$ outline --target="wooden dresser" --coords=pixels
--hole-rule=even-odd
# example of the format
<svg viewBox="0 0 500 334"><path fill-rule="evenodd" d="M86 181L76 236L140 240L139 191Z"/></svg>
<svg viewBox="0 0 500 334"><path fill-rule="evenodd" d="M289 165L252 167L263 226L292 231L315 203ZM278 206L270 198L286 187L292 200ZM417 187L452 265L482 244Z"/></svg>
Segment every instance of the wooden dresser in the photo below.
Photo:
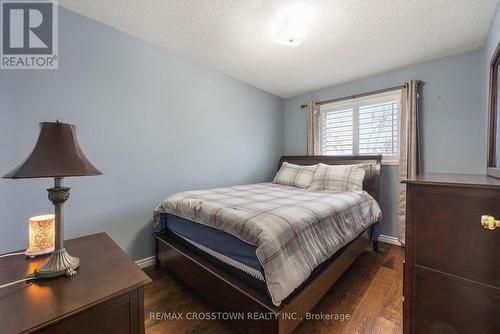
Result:
<svg viewBox="0 0 500 334"><path fill-rule="evenodd" d="M5 334L15 333L74 334L97 334L101 333L138 334L144 333L144 311L143 286L152 280L133 262L107 234L100 233L66 241L65 245L69 253L80 258L80 267L75 277L60 277L27 283L20 283L0 290L0 333ZM23 256L0 257L0 284L10 282L26 276L45 261L47 256L28 259Z"/></svg>
<svg viewBox="0 0 500 334"><path fill-rule="evenodd" d="M406 248L404 282L404 333L446 334L459 333L500 334L500 228L488 229L482 226L482 216L487 214L500 220L500 180L482 175L424 174L405 182L408 188L407 205Z"/></svg>

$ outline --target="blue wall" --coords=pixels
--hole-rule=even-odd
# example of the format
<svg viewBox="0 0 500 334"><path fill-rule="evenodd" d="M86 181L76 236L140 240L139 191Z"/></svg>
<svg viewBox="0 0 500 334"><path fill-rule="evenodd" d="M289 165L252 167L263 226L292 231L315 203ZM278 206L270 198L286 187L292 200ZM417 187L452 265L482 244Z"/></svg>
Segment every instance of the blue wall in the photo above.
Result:
<svg viewBox="0 0 500 334"><path fill-rule="evenodd" d="M4 174L25 158L33 147L38 135L38 122L59 119L76 124L79 141L86 155L105 175L96 177L67 178L65 184L74 188L66 207L66 238L105 231L136 260L153 254L150 219L155 205L170 194L183 190L265 181L271 178L283 149L282 99L186 59L165 52L143 41L61 8L60 13L60 70L0 70L0 174ZM0 180L0 253L26 247L27 221L30 216L50 212L52 208L45 189L52 186L51 179L35 180Z"/></svg>
<svg viewBox="0 0 500 334"><path fill-rule="evenodd" d="M300 108L301 104L311 100L321 100L351 95L358 93L399 85L413 78L425 81L422 91L421 126L423 154L423 168L425 172L483 173L485 167L486 151L485 142L486 117L482 109L482 80L483 50L478 50L417 65L349 83L335 86L287 99L284 103L284 146L285 154L304 154L306 150L306 111ZM381 233L391 236L397 236L397 206L398 166L383 166L381 173L381 205L384 216Z"/></svg>

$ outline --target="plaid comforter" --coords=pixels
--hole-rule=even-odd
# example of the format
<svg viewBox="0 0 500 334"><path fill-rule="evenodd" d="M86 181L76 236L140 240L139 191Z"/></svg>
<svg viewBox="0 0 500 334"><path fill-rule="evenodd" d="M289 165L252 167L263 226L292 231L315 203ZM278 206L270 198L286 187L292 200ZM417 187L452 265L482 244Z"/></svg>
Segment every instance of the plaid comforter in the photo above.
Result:
<svg viewBox="0 0 500 334"><path fill-rule="evenodd" d="M219 229L238 237L246 242L257 246L256 255L262 266L270 295L274 304L278 305L295 289L309 277L313 269L333 255L339 249L354 239L369 226L380 219L381 211L377 202L366 191L360 194L343 192L310 191L300 188L270 183L262 183L222 188L178 193L164 200L156 209L154 213L155 232L160 232L163 228L160 224L160 214L168 213Z"/></svg>

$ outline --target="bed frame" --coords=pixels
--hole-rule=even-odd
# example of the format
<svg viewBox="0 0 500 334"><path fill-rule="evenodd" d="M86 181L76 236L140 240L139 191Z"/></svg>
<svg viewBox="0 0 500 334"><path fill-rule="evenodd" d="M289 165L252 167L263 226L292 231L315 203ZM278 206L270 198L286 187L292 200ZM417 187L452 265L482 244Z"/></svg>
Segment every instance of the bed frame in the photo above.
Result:
<svg viewBox="0 0 500 334"><path fill-rule="evenodd" d="M323 264L314 270L308 279L278 306L273 305L268 295L214 263L208 260L195 250L168 235L155 236L156 262L156 268L167 268L198 292L220 312L235 312L240 315L245 314L244 319L232 320L233 324L247 333L269 333L284 334L291 333L300 323L305 314L311 310L359 255L373 243L373 250L377 251L377 241L372 239L372 227L370 227L350 243L342 248ZM332 165L349 164L365 164L369 166L364 180L364 189L378 201L379 197L379 181L381 156L282 156L279 162L279 168L285 162L306 165L321 163ZM253 319L249 319L249 313L253 315ZM256 316L261 319L255 321Z"/></svg>

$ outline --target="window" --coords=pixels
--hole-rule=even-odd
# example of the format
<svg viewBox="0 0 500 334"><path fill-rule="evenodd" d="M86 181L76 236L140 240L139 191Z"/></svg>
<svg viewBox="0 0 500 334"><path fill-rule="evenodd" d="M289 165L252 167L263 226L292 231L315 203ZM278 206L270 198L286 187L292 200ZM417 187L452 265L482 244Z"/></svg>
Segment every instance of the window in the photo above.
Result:
<svg viewBox="0 0 500 334"><path fill-rule="evenodd" d="M382 154L385 162L398 160L399 154L399 136L400 100L401 90L395 91L327 104L321 106L320 145L322 154L327 155L373 155Z"/></svg>

